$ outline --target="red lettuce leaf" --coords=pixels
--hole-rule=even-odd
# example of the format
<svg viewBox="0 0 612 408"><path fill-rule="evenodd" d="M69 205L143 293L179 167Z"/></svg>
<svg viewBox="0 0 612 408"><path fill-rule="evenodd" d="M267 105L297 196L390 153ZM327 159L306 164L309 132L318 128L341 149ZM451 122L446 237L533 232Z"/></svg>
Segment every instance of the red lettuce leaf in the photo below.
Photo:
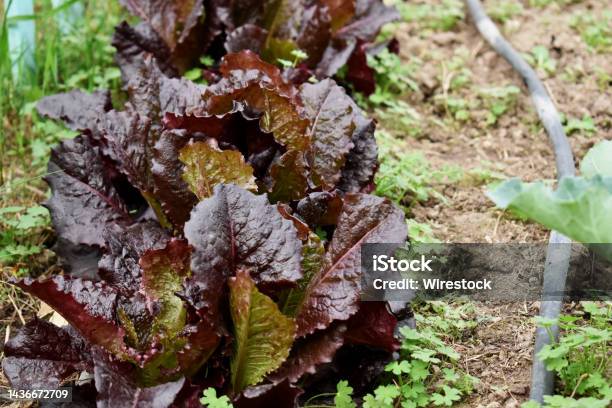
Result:
<svg viewBox="0 0 612 408"><path fill-rule="evenodd" d="M188 316L186 307L176 294L181 290L184 279L190 275L190 261L191 249L185 241L173 238L164 249L152 249L144 253L139 262L143 272L142 287L147 299L147 306L154 320L150 324L150 330L154 334L160 354L176 354L176 360L177 368L173 371L179 374L192 374L207 360L217 347L220 338L212 324L206 320L201 320L197 323L186 326ZM167 378L174 372L166 367L161 370Z"/></svg>
<svg viewBox="0 0 612 408"><path fill-rule="evenodd" d="M261 114L260 127L265 133L272 133L278 142L289 149L302 151L308 148L310 141L307 131L308 121L302 115L299 102L296 98L296 90L288 84L283 81L280 71L275 67L260 60L258 56L249 51L244 51L237 54L230 54L225 57L221 65L220 70L224 77L221 81L207 88L204 94L206 105L204 116L211 115L223 115L243 111L251 111Z"/></svg>
<svg viewBox="0 0 612 408"><path fill-rule="evenodd" d="M298 202L297 207L297 213L312 227L336 225L343 206L343 201L338 190L330 192L315 192L310 194Z"/></svg>
<svg viewBox="0 0 612 408"><path fill-rule="evenodd" d="M356 90L368 96L375 92L376 86L375 72L372 68L368 66L366 43L360 40L358 40L357 46L347 62L347 69L346 80L352 84Z"/></svg>
<svg viewBox="0 0 612 408"><path fill-rule="evenodd" d="M335 324L325 330L319 331L306 337L296 341L286 362L275 372L269 376L270 380L275 381L289 380L291 383L295 383L307 373L314 374L319 365L332 362L337 351L344 344L344 340L346 329L346 325L342 324Z"/></svg>
<svg viewBox="0 0 612 408"><path fill-rule="evenodd" d="M347 321L347 325L348 329L345 335L346 342L352 344L361 344L383 349L389 352L393 352L399 349L399 342L394 336L394 331L397 324L397 319L387 308L386 302L362 302L359 306L359 311Z"/></svg>
<svg viewBox="0 0 612 408"><path fill-rule="evenodd" d="M341 28L354 17L355 13L355 0L322 0L320 1L328 7L332 28L335 32Z"/></svg>
<svg viewBox="0 0 612 408"><path fill-rule="evenodd" d="M363 244L381 242L403 242L408 237L403 212L387 199L361 194L346 194L343 208L338 220L338 224L328 248L324 267L312 280L307 288L304 301L299 310L297 319L298 327L298 338L327 327L335 320L346 320L357 312L360 290L361 268L361 248Z"/></svg>
<svg viewBox="0 0 612 408"><path fill-rule="evenodd" d="M60 275L49 279L41 280L33 280L29 278L13 282L23 290L39 298L59 312L70 324L78 330L80 334L92 344L99 345L119 355L125 352L124 336L126 331L116 323L115 311L118 299L118 294L113 288L101 282L95 282L65 277Z"/></svg>
<svg viewBox="0 0 612 408"><path fill-rule="evenodd" d="M70 327L61 328L42 320L36 318L17 331L17 334L10 338L4 346L4 358L2 362L4 373L13 389L50 389L58 387L70 376L81 371L89 370L93 367L88 344Z"/></svg>
<svg viewBox="0 0 612 408"><path fill-rule="evenodd" d="M269 196L271 201L275 202L279 201L286 202L299 199L305 194L309 186L308 178L307 163L303 154L300 151L292 150L275 159L270 166L270 179L268 190L270 192Z"/></svg>

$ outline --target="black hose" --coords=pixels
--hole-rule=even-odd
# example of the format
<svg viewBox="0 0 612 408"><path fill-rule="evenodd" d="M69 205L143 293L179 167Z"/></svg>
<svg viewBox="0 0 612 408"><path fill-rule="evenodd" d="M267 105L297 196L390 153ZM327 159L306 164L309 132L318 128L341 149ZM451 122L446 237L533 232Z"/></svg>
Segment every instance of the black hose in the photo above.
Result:
<svg viewBox="0 0 612 408"><path fill-rule="evenodd" d="M551 98L535 72L503 37L495 25L487 15L479 0L466 0L467 7L477 29L485 39L521 76L528 88L540 119L546 130L554 151L558 178L575 175L574 159L569 142L566 136L558 113ZM553 230L549 239L543 285L543 294L540 310L540 316L551 319L557 318L561 310L562 300L557 297L549 297L545 294L558 294L564 292L571 251L571 240ZM554 373L547 370L542 362L535 356L545 345L549 344L552 340L548 332L543 328L537 328L536 333L532 372L532 382L530 398L542 404L544 395L551 395L554 389ZM559 329L557 325L550 328L554 340L558 339Z"/></svg>

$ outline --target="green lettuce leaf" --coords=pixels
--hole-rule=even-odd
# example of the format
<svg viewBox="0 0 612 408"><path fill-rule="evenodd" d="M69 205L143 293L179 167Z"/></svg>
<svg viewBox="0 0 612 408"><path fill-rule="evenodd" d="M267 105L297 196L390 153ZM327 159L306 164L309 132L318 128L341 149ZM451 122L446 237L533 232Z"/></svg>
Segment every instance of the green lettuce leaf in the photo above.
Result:
<svg viewBox="0 0 612 408"><path fill-rule="evenodd" d="M183 177L197 197L201 200L210 197L213 193L214 187L219 184L234 184L245 188L252 191L257 190L253 173L253 168L245 162L243 155L239 151L229 150L222 150L205 142L195 142L184 147L180 152L179 158L185 165Z"/></svg>
<svg viewBox="0 0 612 408"><path fill-rule="evenodd" d="M293 319L287 317L282 314L273 300L260 292L246 270L241 270L229 281L230 293L230 311L234 325L235 339L235 349L231 364L231 375L233 391L237 393L249 386L259 383L265 375L278 368L287 358L295 336L296 328Z"/></svg>

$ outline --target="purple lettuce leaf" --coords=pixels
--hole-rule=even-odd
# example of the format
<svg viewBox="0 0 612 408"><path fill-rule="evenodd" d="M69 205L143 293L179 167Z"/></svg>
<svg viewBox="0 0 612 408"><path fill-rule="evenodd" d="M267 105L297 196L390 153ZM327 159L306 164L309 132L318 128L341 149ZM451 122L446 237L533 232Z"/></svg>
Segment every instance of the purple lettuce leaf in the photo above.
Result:
<svg viewBox="0 0 612 408"><path fill-rule="evenodd" d="M298 48L307 54L307 58L303 63L313 70L321 59L332 36L332 26L334 22L333 16L330 15L331 8L324 5L314 3L306 6L303 12L302 23L296 41Z"/></svg>
<svg viewBox="0 0 612 408"><path fill-rule="evenodd" d="M102 256L102 252L100 248L86 245L77 245L59 236L51 249L55 252L58 257L59 263L65 272L72 276L86 279L95 280L99 279L98 270L98 264Z"/></svg>
<svg viewBox="0 0 612 408"><path fill-rule="evenodd" d="M228 33L227 38L224 45L227 52L230 53L236 53L245 50L249 50L259 54L264 46L268 33L266 30L256 25L250 24L246 24Z"/></svg>
<svg viewBox="0 0 612 408"><path fill-rule="evenodd" d="M177 71L171 60L171 52L169 48L155 32L149 24L143 22L134 27L130 26L127 22L124 21L116 27L113 37L112 44L116 49L115 60L121 71L124 84L127 84L131 80L137 78L145 67L144 62L147 56L154 55L161 70L168 76L177 76Z"/></svg>
<svg viewBox="0 0 612 408"><path fill-rule="evenodd" d="M90 128L92 124L102 115L112 109L111 97L109 92L104 90L96 91L90 94L79 90L75 90L68 92L54 95L43 98L37 103L37 111L42 116L57 120L62 120L71 130L85 130Z"/></svg>
<svg viewBox="0 0 612 408"><path fill-rule="evenodd" d="M385 302L361 302L357 313L348 320L347 325L347 330L345 334L345 339L348 344L357 344L370 346L385 350L391 353L399 349L399 342L394 336L394 331L397 324L397 318L389 311Z"/></svg>
<svg viewBox="0 0 612 408"><path fill-rule="evenodd" d="M375 121L367 118L360 108L353 101L353 110L355 125L356 126L352 136L352 142L354 146L347 156L346 163L342 171L342 176L337 188L342 191L349 192L359 192L368 193L374 190L374 177L379 165L378 160L378 150L374 133L376 126Z"/></svg>
<svg viewBox="0 0 612 408"><path fill-rule="evenodd" d="M359 39L354 51L347 62L347 69L346 80L354 86L355 90L368 96L375 92L376 86L375 72L372 68L368 66L366 45L368 44Z"/></svg>
<svg viewBox="0 0 612 408"><path fill-rule="evenodd" d="M138 290L142 276L142 270L139 264L140 259L146 251L164 248L171 238L168 232L152 221L139 223L126 227L111 225L104 232L104 238L107 243L107 251L99 262L100 274L105 282L117 288L124 294L128 296Z"/></svg>
<svg viewBox="0 0 612 408"><path fill-rule="evenodd" d="M93 366L90 353L89 346L71 327L60 328L50 323L35 318L17 331L4 346L4 357L2 364L5 375L13 389L51 389L59 386L72 375L81 371L91 370Z"/></svg>
<svg viewBox="0 0 612 408"><path fill-rule="evenodd" d="M114 161L117 167L128 179L133 186L144 192L153 191L152 180L150 174L150 159L149 154L151 130L151 121L145 117L125 111L121 112L111 111L99 119L94 131L103 137L104 144L103 153Z"/></svg>
<svg viewBox="0 0 612 408"><path fill-rule="evenodd" d="M56 233L62 238L76 244L96 245L100 247L106 247L103 237L103 230L112 223L130 224L131 220L128 210L128 204L121 194L115 182L119 177L112 163L104 159L99 148L93 145L87 136L78 136L77 138L63 142L52 151L46 179L52 190L52 196L45 204L49 210Z"/></svg>
<svg viewBox="0 0 612 408"><path fill-rule="evenodd" d="M173 225L180 227L189 219L189 215L192 209L197 203L197 198L194 193L190 191L187 183L183 180L182 175L184 166L178 158L180 150L189 143L192 139L187 131L183 130L165 130L161 135L154 147L152 165L152 176L154 180L154 196L159 202L164 213Z"/></svg>
<svg viewBox="0 0 612 408"><path fill-rule="evenodd" d="M249 269L255 282L264 290L293 285L302 276L300 267L301 255L301 243L291 222L282 218L275 206L269 204L265 196L257 196L236 186L230 185L218 185L213 196L200 202L192 212L190 221L185 224L185 236L194 250L191 263L195 292L202 292L198 302L203 302L200 308L209 308L215 317L219 306L219 299L225 291L226 278L242 268Z"/></svg>
<svg viewBox="0 0 612 408"><path fill-rule="evenodd" d="M127 82L127 88L129 99L128 110L137 112L141 115L152 120L154 126L159 125L165 114L170 113L182 115L202 104L202 96L206 88L205 86L196 84L184 78L173 78L165 74L159 65L159 61L147 55L142 61L142 66L137 75Z"/></svg>
<svg viewBox="0 0 612 408"><path fill-rule="evenodd" d="M115 360L104 351L96 348L93 352L94 360L94 379L97 392L97 408L124 408L138 407L165 408L171 406L185 383L185 378L181 377L177 380L150 387L142 387L135 382L130 374L131 367Z"/></svg>
<svg viewBox="0 0 612 408"><path fill-rule="evenodd" d="M401 19L401 16L395 7L385 5L384 1L374 0L355 0L355 16L351 21L336 32L336 38L345 39L360 39L366 41L373 41L379 32L383 25Z"/></svg>
<svg viewBox="0 0 612 408"><path fill-rule="evenodd" d="M404 242L407 236L407 232L403 212L387 199L361 194L347 194L344 199L344 205L327 252L324 266L313 278L306 290L304 301L300 308L297 316L298 330L298 337L302 337L315 331L326 328L335 320L346 320L357 312L360 289L361 267L361 248L364 243Z"/></svg>
<svg viewBox="0 0 612 408"><path fill-rule="evenodd" d="M341 170L345 164L346 156L353 147L351 139L355 126L353 115L352 101L341 87L337 86L333 80L327 79L315 84L305 84L301 87L300 94L306 112L311 121L310 133L312 141L312 147L309 155L313 180L315 184L328 190L337 184L341 176Z"/></svg>
<svg viewBox="0 0 612 408"><path fill-rule="evenodd" d="M356 0L355 5L354 16L347 24L336 30L316 70L317 76L321 78L334 76L340 68L346 65L358 45L359 40L366 42L373 42L380 31L383 25L401 19L398 12L394 7L386 6L381 0Z"/></svg>
<svg viewBox="0 0 612 408"><path fill-rule="evenodd" d="M205 10L203 0L121 0L122 4L134 15L139 17L152 28L157 35L169 49L173 64L177 67L179 71L183 71L202 53L208 45L205 40L198 37L205 31L202 22Z"/></svg>

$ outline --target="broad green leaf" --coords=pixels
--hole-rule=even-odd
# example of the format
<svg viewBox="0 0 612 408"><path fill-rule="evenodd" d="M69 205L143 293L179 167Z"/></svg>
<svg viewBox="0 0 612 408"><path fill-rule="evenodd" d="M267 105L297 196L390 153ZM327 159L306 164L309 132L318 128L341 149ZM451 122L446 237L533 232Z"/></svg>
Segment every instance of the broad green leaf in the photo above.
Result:
<svg viewBox="0 0 612 408"><path fill-rule="evenodd" d="M179 158L185 165L183 177L191 189L200 200L211 196L215 186L222 183L227 184L235 184L252 191L256 191L256 186L253 174L253 168L245 162L244 158L239 151L229 150L221 150L212 146L205 142L195 142L181 149Z"/></svg>
<svg viewBox="0 0 612 408"><path fill-rule="evenodd" d="M409 362L405 360L401 360L403 361L395 361L390 363L385 367L385 371L392 372L393 374L398 376L404 373L410 373L411 369L411 366Z"/></svg>
<svg viewBox="0 0 612 408"><path fill-rule="evenodd" d="M363 406L365 408L383 408L392 407L394 403L396 398L400 396L400 390L397 386L393 385L379 385L374 391L374 397L370 394L366 395Z"/></svg>
<svg viewBox="0 0 612 408"><path fill-rule="evenodd" d="M353 388L348 385L348 381L344 380L338 382L337 387L337 392L334 398L334 404L336 408L355 408L356 406L352 398Z"/></svg>
<svg viewBox="0 0 612 408"><path fill-rule="evenodd" d="M428 368L429 364L418 360L414 360L410 372L410 376L414 382L418 382L424 380L428 377L430 373Z"/></svg>
<svg viewBox="0 0 612 408"><path fill-rule="evenodd" d="M234 326L235 343L233 357L231 363L231 375L233 391L237 393L249 386L259 383L266 375L280 366L287 358L294 339L296 330L294 321L281 313L273 300L260 292L246 270L241 270L229 281L230 293L230 311Z"/></svg>
<svg viewBox="0 0 612 408"><path fill-rule="evenodd" d="M499 207L513 211L517 214L533 220L549 228L557 231L577 241L585 243L612 243L612 177L607 177L596 176L589 180L579 177L566 177L561 180L556 192L541 182L531 183L523 183L516 178L505 182L487 194Z"/></svg>
<svg viewBox="0 0 612 408"><path fill-rule="evenodd" d="M612 141L608 140L604 140L599 143L589 150L589 151L582 160L580 167L582 175L587 178L591 178L597 175L601 175L603 177L612 177Z"/></svg>
<svg viewBox="0 0 612 408"><path fill-rule="evenodd" d="M215 389L210 387L203 391L203 396L200 400L200 402L204 407L213 408L233 408L233 404L232 404L227 396L223 395L219 397Z"/></svg>
<svg viewBox="0 0 612 408"><path fill-rule="evenodd" d="M569 397L565 397L561 395L555 395L553 396L544 396L544 402L546 407L553 408L606 408L610 406L610 399L597 399L592 397L576 399Z"/></svg>
<svg viewBox="0 0 612 408"><path fill-rule="evenodd" d="M432 394L431 400L434 405L439 406L452 406L454 401L460 401L460 391L454 388L452 388L446 385L443 385L444 394L436 393Z"/></svg>

